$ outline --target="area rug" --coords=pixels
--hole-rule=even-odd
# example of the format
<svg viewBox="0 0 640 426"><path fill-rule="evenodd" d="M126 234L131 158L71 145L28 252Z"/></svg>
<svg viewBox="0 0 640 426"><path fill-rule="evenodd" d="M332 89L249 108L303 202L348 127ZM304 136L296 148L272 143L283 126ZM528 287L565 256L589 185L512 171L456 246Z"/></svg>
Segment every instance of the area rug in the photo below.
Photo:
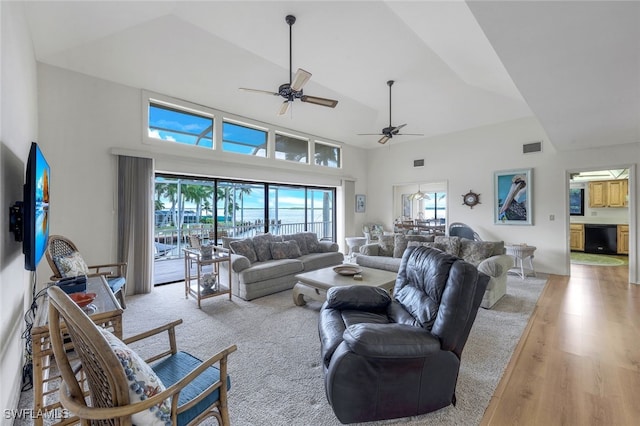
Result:
<svg viewBox="0 0 640 426"><path fill-rule="evenodd" d="M231 424L239 426L287 425L340 426L325 398L317 325L320 302L312 302L301 308L293 304L291 290L282 292L247 302L235 297L230 301L224 296L202 300L202 309L198 309L194 299L184 299L184 286L180 283L156 287L151 294L129 297L123 317L125 337L179 318L185 322L177 328L178 347L203 359L234 343L239 349L229 357L229 370L233 381L229 397ZM546 277L539 274L537 278L508 277L508 293L490 310L480 309L462 356L462 364L457 387L457 405L417 417L366 423L370 425L478 425L546 282ZM163 347L165 340L155 339L149 343L135 348L144 356ZM23 392L21 408L32 408L32 392ZM216 425L215 420L206 420L203 425ZM16 425L27 425L16 420Z"/></svg>
<svg viewBox="0 0 640 426"><path fill-rule="evenodd" d="M628 265L628 256L605 255L577 252L571 252L570 259L573 264L587 265L598 266L619 266Z"/></svg>

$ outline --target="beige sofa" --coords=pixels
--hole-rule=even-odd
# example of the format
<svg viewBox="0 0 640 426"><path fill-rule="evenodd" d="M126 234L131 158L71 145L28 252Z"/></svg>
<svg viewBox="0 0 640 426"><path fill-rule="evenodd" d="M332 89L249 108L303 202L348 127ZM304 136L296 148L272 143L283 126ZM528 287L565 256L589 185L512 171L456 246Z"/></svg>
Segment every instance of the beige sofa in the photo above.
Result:
<svg viewBox="0 0 640 426"><path fill-rule="evenodd" d="M509 269L513 267L513 258L505 253L504 242L474 241L458 237L393 234L395 235L382 236L378 242L362 246L356 258L356 263L362 266L398 272L402 255L407 246L418 245L425 245L437 248L461 258L466 261L475 265L478 270L490 276L490 280L481 303L481 307L489 309L507 292L507 274Z"/></svg>
<svg viewBox="0 0 640 426"><path fill-rule="evenodd" d="M319 241L315 233L307 232L288 235L275 235L268 233L245 239L225 239L224 245L228 245L231 256L231 266L232 294L245 300L249 300L293 288L296 282L295 275L304 272L341 264L343 260L343 254L339 250L338 244L330 241ZM223 285L228 286L228 267L226 262L221 264L220 280Z"/></svg>

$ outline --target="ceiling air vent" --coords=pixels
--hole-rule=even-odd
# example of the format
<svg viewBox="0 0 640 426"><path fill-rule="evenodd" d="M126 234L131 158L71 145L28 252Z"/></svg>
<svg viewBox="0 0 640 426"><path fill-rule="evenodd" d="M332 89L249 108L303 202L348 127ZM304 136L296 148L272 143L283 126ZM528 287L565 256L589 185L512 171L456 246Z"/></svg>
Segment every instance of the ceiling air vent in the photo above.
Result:
<svg viewBox="0 0 640 426"><path fill-rule="evenodd" d="M424 165L424 159L417 159L419 160L414 160L413 164L415 168L416 167L423 167Z"/></svg>
<svg viewBox="0 0 640 426"><path fill-rule="evenodd" d="M532 142L534 143L523 144L523 154L525 154L537 152L541 152L541 142Z"/></svg>

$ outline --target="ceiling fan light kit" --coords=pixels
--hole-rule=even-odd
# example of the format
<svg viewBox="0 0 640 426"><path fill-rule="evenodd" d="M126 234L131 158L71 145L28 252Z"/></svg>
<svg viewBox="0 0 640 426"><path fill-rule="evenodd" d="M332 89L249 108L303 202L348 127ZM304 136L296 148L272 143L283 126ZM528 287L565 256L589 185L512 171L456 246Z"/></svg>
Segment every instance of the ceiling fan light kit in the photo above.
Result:
<svg viewBox="0 0 640 426"><path fill-rule="evenodd" d="M303 94L303 87L308 82L312 75L311 73L299 67L294 77L292 69L292 27L296 20L295 16L291 15L286 15L285 20L289 27L289 82L280 85L277 92L246 88L239 88L242 90L284 97L285 99L278 112L278 115L285 115L289 109L289 105L297 98L302 102L333 108L338 104L337 100L306 95Z"/></svg>

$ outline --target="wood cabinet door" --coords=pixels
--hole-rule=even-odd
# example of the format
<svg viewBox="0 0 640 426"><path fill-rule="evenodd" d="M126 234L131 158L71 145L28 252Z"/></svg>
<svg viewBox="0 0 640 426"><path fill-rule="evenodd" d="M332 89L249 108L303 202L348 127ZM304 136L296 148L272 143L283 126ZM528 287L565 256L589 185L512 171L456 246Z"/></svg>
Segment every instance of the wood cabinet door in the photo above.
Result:
<svg viewBox="0 0 640 426"><path fill-rule="evenodd" d="M570 224L570 250L575 251L584 251L584 226L581 224Z"/></svg>
<svg viewBox="0 0 640 426"><path fill-rule="evenodd" d="M618 225L617 230L617 253L622 254L629 254L629 225Z"/></svg>
<svg viewBox="0 0 640 426"><path fill-rule="evenodd" d="M608 207L625 207L626 205L627 194L628 182L627 180L613 180L608 182Z"/></svg>
<svg viewBox="0 0 640 426"><path fill-rule="evenodd" d="M593 181L589 183L589 208L607 207L607 182L601 181Z"/></svg>

